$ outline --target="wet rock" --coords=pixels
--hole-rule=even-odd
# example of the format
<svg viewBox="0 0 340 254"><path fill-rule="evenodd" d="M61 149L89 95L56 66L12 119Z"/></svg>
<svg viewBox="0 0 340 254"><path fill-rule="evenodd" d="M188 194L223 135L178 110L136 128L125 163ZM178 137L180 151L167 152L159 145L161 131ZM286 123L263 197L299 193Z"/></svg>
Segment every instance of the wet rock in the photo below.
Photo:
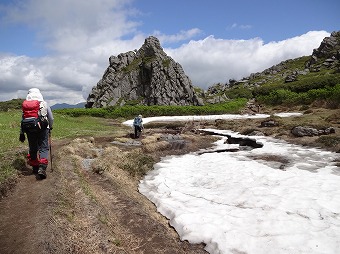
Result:
<svg viewBox="0 0 340 254"><path fill-rule="evenodd" d="M268 120L261 122L261 127L274 127L279 125L278 122L277 122L273 120Z"/></svg>
<svg viewBox="0 0 340 254"><path fill-rule="evenodd" d="M311 136L328 135L334 133L335 133L335 129L332 127L325 128L323 129L319 129L319 130L315 128L299 126L295 126L291 131L291 133L295 136L300 137L307 136Z"/></svg>
<svg viewBox="0 0 340 254"><path fill-rule="evenodd" d="M295 136L299 137L308 136L315 136L319 135L319 133L317 129L309 127L295 126L291 131L291 133Z"/></svg>
<svg viewBox="0 0 340 254"><path fill-rule="evenodd" d="M171 149L175 149L175 150L179 149L183 149L186 145L186 141L179 135L167 134L163 134L157 139L161 141L166 141L170 143Z"/></svg>
<svg viewBox="0 0 340 254"><path fill-rule="evenodd" d="M246 146L254 148L262 148L263 146L264 145L260 142L258 142L254 139L245 137L232 137L230 135L226 141L226 143L231 144L239 144L241 146Z"/></svg>

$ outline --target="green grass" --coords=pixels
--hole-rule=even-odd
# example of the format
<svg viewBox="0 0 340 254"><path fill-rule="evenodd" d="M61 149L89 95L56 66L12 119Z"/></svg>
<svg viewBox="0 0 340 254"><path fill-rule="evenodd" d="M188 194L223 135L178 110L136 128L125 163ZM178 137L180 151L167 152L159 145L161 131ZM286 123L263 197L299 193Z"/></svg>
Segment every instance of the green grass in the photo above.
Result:
<svg viewBox="0 0 340 254"><path fill-rule="evenodd" d="M85 136L92 135L90 136L106 135L110 135L114 131L114 127L108 125L106 120L102 118L97 117L85 116L74 117L58 113L54 113L54 119L55 117L52 133L52 138L58 139L71 138L81 136Z"/></svg>
<svg viewBox="0 0 340 254"><path fill-rule="evenodd" d="M19 137L20 129L21 111L19 110L11 110L7 112L0 112L0 155L3 155L5 151L7 151L11 149L12 148L20 146Z"/></svg>
<svg viewBox="0 0 340 254"><path fill-rule="evenodd" d="M17 174L17 170L21 170L25 165L24 159L28 149L27 137L24 143L19 142L21 110L17 110L10 110L6 112L0 112L0 184L4 182L8 178L15 176ZM106 119L102 118L87 116L76 117L54 113L55 120L52 132L52 140L56 139L73 138L81 136L91 136L114 135L115 131L117 131L117 127L111 126L108 124Z"/></svg>
<svg viewBox="0 0 340 254"><path fill-rule="evenodd" d="M21 111L20 109L15 110L6 108L6 110L0 112L0 184L5 181L9 178L13 176L17 168L19 168L22 163L18 157L24 152L22 152L25 146L19 142ZM13 107L13 101L16 103L17 101L12 100L11 103ZM17 108L17 105L14 107Z"/></svg>
<svg viewBox="0 0 340 254"><path fill-rule="evenodd" d="M293 59L295 60L289 61L288 61L286 65L287 67L287 69L304 69L305 67L306 62L310 60L311 57L309 56L303 56L301 57Z"/></svg>

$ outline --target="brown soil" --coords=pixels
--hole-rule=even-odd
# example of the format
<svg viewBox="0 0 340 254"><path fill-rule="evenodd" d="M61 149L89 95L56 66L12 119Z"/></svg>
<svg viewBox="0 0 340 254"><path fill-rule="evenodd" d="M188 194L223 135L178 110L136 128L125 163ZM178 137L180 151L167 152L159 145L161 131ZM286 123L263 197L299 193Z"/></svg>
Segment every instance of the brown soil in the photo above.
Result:
<svg viewBox="0 0 340 254"><path fill-rule="evenodd" d="M60 140L53 143L53 171L49 167L47 180L38 181L27 166L21 169L16 186L0 202L0 253L163 253L205 253L204 244L192 244L181 240L173 228L168 224L168 220L159 214L153 204L137 191L141 173L128 171L137 165L129 165L127 161L128 155L139 156L145 161L145 165L156 162L162 157L167 155L182 154L211 146L214 137L195 134L193 129L208 127L231 129L245 134L257 129L266 135L278 137L298 144L314 146L322 146L317 137L294 138L289 132L292 126L302 123L312 123L317 115L326 120L325 112L315 112L314 117L291 120L279 120L280 125L269 129L259 127L262 120L202 122L183 125L170 124L165 129L165 123L160 124L154 123L147 128L141 139L142 146L123 145L132 140L127 132L121 137L107 137L85 138L73 140ZM322 124L336 127L336 133L329 136L335 140L340 140L338 110L329 113L331 120L322 122ZM160 133L180 133L186 143L172 143L159 139ZM328 149L339 152L340 146L337 142ZM93 160L92 167L83 163L87 160ZM281 162L281 158L270 158L270 160L276 160Z"/></svg>

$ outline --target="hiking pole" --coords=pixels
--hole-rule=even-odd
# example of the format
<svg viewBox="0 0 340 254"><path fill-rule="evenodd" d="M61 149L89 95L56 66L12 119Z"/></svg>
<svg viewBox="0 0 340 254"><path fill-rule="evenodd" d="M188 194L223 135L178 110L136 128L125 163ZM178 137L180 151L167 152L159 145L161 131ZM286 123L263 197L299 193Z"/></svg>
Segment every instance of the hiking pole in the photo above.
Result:
<svg viewBox="0 0 340 254"><path fill-rule="evenodd" d="M52 156L52 146L51 142L52 144L51 137L51 130L49 130L49 145L50 157L51 171L52 173L53 171Z"/></svg>

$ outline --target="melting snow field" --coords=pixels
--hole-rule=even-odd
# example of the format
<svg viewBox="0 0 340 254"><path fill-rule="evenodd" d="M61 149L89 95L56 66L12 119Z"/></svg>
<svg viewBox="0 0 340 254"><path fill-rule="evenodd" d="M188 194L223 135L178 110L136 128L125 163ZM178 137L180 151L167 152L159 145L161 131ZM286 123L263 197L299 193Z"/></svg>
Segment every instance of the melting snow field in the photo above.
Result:
<svg viewBox="0 0 340 254"><path fill-rule="evenodd" d="M223 115L207 115L197 116L193 115L189 116L162 116L143 118L143 122L144 124L157 121L157 122L178 121L196 121L207 120L226 119L232 120L243 119L251 119L266 118L270 117L270 115L264 114L260 114L250 115L246 114L242 115L232 114L225 114ZM283 117L299 116L302 113L278 113L273 115ZM133 124L133 119L131 120L126 121L122 124L124 124L132 126Z"/></svg>
<svg viewBox="0 0 340 254"><path fill-rule="evenodd" d="M182 240L188 240L192 243L204 242L209 253L300 253L340 253L340 169L335 165L334 159L338 158L338 154L311 148L302 147L271 138L265 137L253 137L264 144L263 148L235 152L209 153L192 153L181 156L167 157L155 165L153 170L140 182L139 191L156 204L158 211L168 218L171 224L179 234ZM214 149L229 148L236 145L224 144L226 137L216 142ZM241 135L228 131L209 130L237 136Z"/></svg>

